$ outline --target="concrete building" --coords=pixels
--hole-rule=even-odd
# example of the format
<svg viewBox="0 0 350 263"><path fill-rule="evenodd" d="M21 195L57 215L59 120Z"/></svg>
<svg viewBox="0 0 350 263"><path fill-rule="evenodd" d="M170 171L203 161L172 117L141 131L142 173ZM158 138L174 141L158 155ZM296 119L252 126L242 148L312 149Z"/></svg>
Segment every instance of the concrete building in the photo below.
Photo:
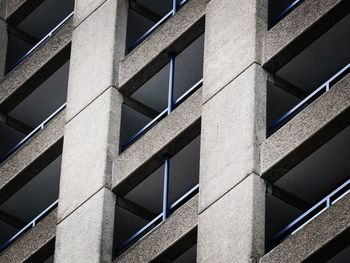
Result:
<svg viewBox="0 0 350 263"><path fill-rule="evenodd" d="M33 262L37 263L158 262L190 263L235 262L241 263L322 262L336 263L350 262L350 63L350 0L74 0L0 0L0 263Z"/></svg>

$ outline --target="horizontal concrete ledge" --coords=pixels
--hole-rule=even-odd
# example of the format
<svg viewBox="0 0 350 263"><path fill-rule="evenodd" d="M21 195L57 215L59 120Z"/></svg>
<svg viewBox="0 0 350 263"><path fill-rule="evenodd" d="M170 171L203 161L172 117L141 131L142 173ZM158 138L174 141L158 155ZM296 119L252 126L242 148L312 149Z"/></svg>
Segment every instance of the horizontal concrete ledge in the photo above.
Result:
<svg viewBox="0 0 350 263"><path fill-rule="evenodd" d="M30 56L23 61L13 70L8 74L5 77L0 84L0 112L9 112L20 102L34 90L52 74L66 62L69 60L70 54L70 44L72 37L72 17L58 31L41 46L36 49Z"/></svg>
<svg viewBox="0 0 350 263"><path fill-rule="evenodd" d="M267 180L272 183L277 180L313 152L333 137L348 125L350 124L350 74L349 74L335 85L326 93L322 95L298 114L290 121L277 131L262 144L261 153L261 162L262 176Z"/></svg>
<svg viewBox="0 0 350 263"><path fill-rule="evenodd" d="M11 157L0 166L0 205L4 202L28 182L50 163L58 157L62 153L63 137L64 131L65 111L62 111L42 130L31 139Z"/></svg>
<svg viewBox="0 0 350 263"><path fill-rule="evenodd" d="M174 154L182 148L193 139L200 134L200 126L202 89L199 89L165 118L147 132L128 148L118 156L114 162L112 182L113 190L122 196L129 191L163 163L165 153Z"/></svg>
<svg viewBox="0 0 350 263"><path fill-rule="evenodd" d="M320 261L310 261L311 257L315 258L316 254L320 252L321 249L328 245L340 235L341 235L350 228L350 208L349 204L350 200L350 194L346 196L316 218L296 233L286 239L280 244L260 259L260 263L289 262L289 263L304 262L326 262L325 257Z"/></svg>
<svg viewBox="0 0 350 263"><path fill-rule="evenodd" d="M165 252L175 246L180 240L186 242L186 237L190 238L191 234L196 229L198 222L198 195L196 195L175 212L165 221L159 225L115 260L114 263L127 263L131 262L135 263L140 262L160 262L161 256L165 254Z"/></svg>
<svg viewBox="0 0 350 263"><path fill-rule="evenodd" d="M350 12L350 2L346 0L305 0L302 4L265 34L264 57L263 67L271 72L275 72L279 69L299 53Z"/></svg>
<svg viewBox="0 0 350 263"><path fill-rule="evenodd" d="M179 53L204 32L204 17L206 4L206 0L192 0L187 3L172 17L162 25L152 34L128 55L126 57L120 64L119 77L119 90L128 96L134 92L139 86L156 73L164 66L168 63L169 59L168 54L170 52Z"/></svg>
<svg viewBox="0 0 350 263"><path fill-rule="evenodd" d="M0 262L12 263L33 262L39 262L37 261L32 261L37 258L41 258L50 253L52 249L52 242L54 242L56 231L56 216L57 210L55 209L49 214L33 228L31 229L16 241L0 255Z"/></svg>

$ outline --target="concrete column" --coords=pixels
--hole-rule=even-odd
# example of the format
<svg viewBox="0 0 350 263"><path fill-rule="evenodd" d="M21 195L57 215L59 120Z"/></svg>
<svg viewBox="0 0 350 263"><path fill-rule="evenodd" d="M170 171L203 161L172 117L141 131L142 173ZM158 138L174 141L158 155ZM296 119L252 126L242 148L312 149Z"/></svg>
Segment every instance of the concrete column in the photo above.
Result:
<svg viewBox="0 0 350 263"><path fill-rule="evenodd" d="M120 118L121 112L122 96L117 89L118 77L118 63L124 55L124 50L127 10L127 0L111 0L99 1L75 0L75 13L69 76L68 99L61 172L59 204L58 208L55 259L55 263L104 262L111 262L112 252L115 202L115 197L111 190L112 161L118 151Z"/></svg>
<svg viewBox="0 0 350 263"><path fill-rule="evenodd" d="M206 18L204 72L201 148L200 188L198 238L198 262L257 262L258 258L264 254L265 185L260 176L260 145L265 138L266 114L266 95L267 73L261 68L263 36L267 29L267 0L212 0L207 3Z"/></svg>

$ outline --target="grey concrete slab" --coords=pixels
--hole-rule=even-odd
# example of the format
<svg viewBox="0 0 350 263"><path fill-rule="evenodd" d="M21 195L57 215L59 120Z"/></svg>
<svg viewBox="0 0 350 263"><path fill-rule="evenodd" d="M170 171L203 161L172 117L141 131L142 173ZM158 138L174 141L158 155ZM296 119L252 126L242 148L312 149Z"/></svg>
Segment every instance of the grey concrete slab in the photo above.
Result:
<svg viewBox="0 0 350 263"><path fill-rule="evenodd" d="M162 155L166 152L175 152L183 144L188 142L199 134L200 130L199 126L199 122L201 115L201 104L202 94L201 89L199 89L165 118L147 132L131 145L115 159L113 169L112 188L120 194L126 192L144 178L143 176L147 176L147 170L152 171L152 168L157 166L163 158Z"/></svg>
<svg viewBox="0 0 350 263"><path fill-rule="evenodd" d="M115 260L113 261L114 263L145 262L150 262L155 259L170 247L187 235L197 227L198 219L197 208L198 210L198 196L196 195L175 212L165 221L156 227Z"/></svg>
<svg viewBox="0 0 350 263"><path fill-rule="evenodd" d="M118 128L120 121L120 115L122 99L119 93L114 87L111 87L90 104L84 110L68 123L66 124L65 128L60 185L60 202L58 210L58 220L59 222L65 218L100 189L104 186L110 187L112 168L112 161L117 154L119 137L118 134Z"/></svg>
<svg viewBox="0 0 350 263"><path fill-rule="evenodd" d="M30 262L30 259L39 253L48 248L47 245L55 239L56 229L56 210L53 210L34 227L17 240L9 247L5 251L0 254L0 262L15 263Z"/></svg>
<svg viewBox="0 0 350 263"><path fill-rule="evenodd" d="M8 112L36 88L69 59L71 37L72 35L72 18L67 21L65 25L61 28L46 42L36 50L26 59L7 75L0 84L0 90L2 91L0 94L0 111Z"/></svg>
<svg viewBox="0 0 350 263"><path fill-rule="evenodd" d="M262 60L262 52L263 36L267 29L267 0L251 1L212 0L207 4L206 13L204 63L204 81L206 84L206 88L203 92L203 102L207 101L254 62L260 64Z"/></svg>
<svg viewBox="0 0 350 263"><path fill-rule="evenodd" d="M337 22L341 20L344 16L348 14L350 10L350 1L334 0L305 0L304 2L286 17L270 30L269 30L265 36L264 53L264 67L270 71L275 72L320 36Z"/></svg>
<svg viewBox="0 0 350 263"><path fill-rule="evenodd" d="M74 23L74 27L76 27L84 20L101 6L107 0L76 0L75 3L75 8ZM123 1L125 0L121 0Z"/></svg>
<svg viewBox="0 0 350 263"><path fill-rule="evenodd" d="M0 81L2 80L4 75L5 69L6 60L7 46L7 23L3 20L0 17Z"/></svg>
<svg viewBox="0 0 350 263"><path fill-rule="evenodd" d="M168 55L169 51L178 53L204 32L204 18L206 2L205 0L192 0L187 3L172 17L162 25L137 47L121 61L120 66L119 85L120 89L124 94L129 95L139 87L144 81L148 79L157 72L169 61Z"/></svg>
<svg viewBox="0 0 350 263"><path fill-rule="evenodd" d="M200 176L201 191L199 210L203 211L247 176L252 173L260 174L260 146L265 137L266 82L268 76L259 65L253 64L233 81L207 102L203 105L202 114L201 149Z"/></svg>
<svg viewBox="0 0 350 263"><path fill-rule="evenodd" d="M303 262L323 247L331 242L350 227L350 208L349 204L350 200L350 194L346 195L346 196L305 226L295 234L287 238L280 244L260 259L260 263L288 262L292 263Z"/></svg>
<svg viewBox="0 0 350 263"><path fill-rule="evenodd" d="M108 88L117 85L117 62L122 49L124 52L124 45L116 44L116 38L125 39L125 34L121 35L123 24L116 23L118 21L126 21L127 9L125 5L120 5L121 1L113 0L108 0L102 5L74 30L72 44L72 54L70 64L67 116L67 122L75 116L98 96ZM117 19L117 15L122 16Z"/></svg>
<svg viewBox="0 0 350 263"><path fill-rule="evenodd" d="M58 224L56 238L55 263L70 263L107 262L111 262L113 237L115 198L114 194L108 189L103 187L88 200L84 203L73 213Z"/></svg>
<svg viewBox="0 0 350 263"><path fill-rule="evenodd" d="M197 252L198 250L197 262L257 262L258 258L264 254L265 210L265 188L263 180L257 175L251 174L226 194L199 215L198 224L198 237Z"/></svg>
<svg viewBox="0 0 350 263"><path fill-rule="evenodd" d="M270 182L274 182L284 174L317 149L339 132L349 124L350 108L350 74L345 77L328 91L303 110L266 140L263 144L261 150L261 162L262 176Z"/></svg>
<svg viewBox="0 0 350 263"><path fill-rule="evenodd" d="M52 161L61 154L64 129L65 111L62 111L41 131L37 134L0 166L0 203L4 202L43 169Z"/></svg>

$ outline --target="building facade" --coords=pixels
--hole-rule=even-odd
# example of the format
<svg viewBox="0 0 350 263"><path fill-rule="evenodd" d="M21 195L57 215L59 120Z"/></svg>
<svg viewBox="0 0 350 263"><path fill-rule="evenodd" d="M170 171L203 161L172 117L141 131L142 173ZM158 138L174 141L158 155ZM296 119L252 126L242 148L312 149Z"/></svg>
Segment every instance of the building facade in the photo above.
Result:
<svg viewBox="0 0 350 263"><path fill-rule="evenodd" d="M341 263L350 261L350 160L350 1L341 0L0 0L0 263L33 262L37 263L134 262L243 262L277 263L284 262L318 262Z"/></svg>

